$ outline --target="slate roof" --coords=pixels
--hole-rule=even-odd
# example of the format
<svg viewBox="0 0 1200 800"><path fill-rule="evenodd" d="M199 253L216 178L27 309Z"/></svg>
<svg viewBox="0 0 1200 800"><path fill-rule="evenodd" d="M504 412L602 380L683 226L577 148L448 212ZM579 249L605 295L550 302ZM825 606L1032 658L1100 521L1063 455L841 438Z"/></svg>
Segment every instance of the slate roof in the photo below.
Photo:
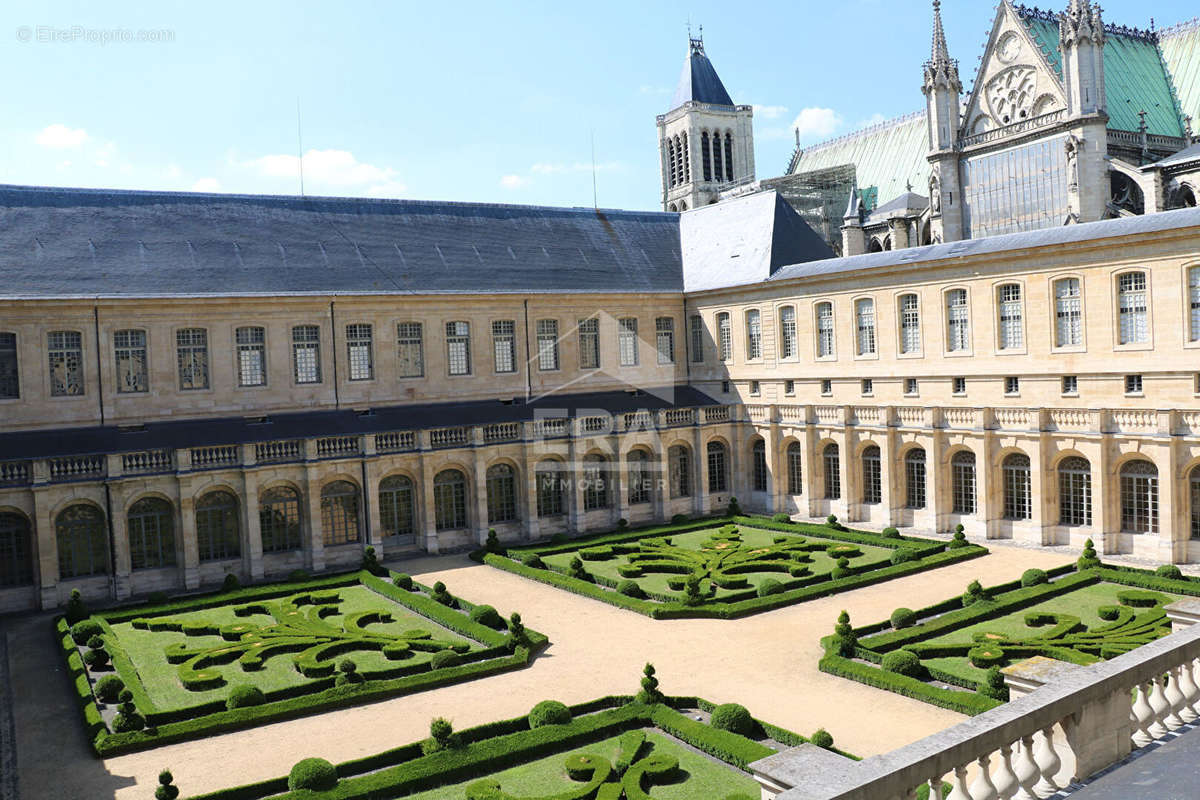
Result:
<svg viewBox="0 0 1200 800"><path fill-rule="evenodd" d="M710 61L705 54L702 41L691 40L688 53L669 109L673 110L690 101L717 105L734 106L733 102Z"/></svg>
<svg viewBox="0 0 1200 800"><path fill-rule="evenodd" d="M1181 166L1193 162L1200 161L1200 143L1196 143L1153 164L1142 167L1143 171L1152 168L1165 168Z"/></svg>
<svg viewBox="0 0 1200 800"><path fill-rule="evenodd" d="M429 428L534 420L538 412L570 415L600 409L614 415L633 411L719 405L717 401L690 384L643 390L637 392L615 391L548 395L527 404L506 405L498 400L421 404L373 408L367 416L352 410L322 410L269 415L265 423L238 417L151 422L136 430L123 430L114 425L0 433L0 459L21 459L128 452L162 448L185 448L328 436L355 435Z"/></svg>
<svg viewBox="0 0 1200 800"><path fill-rule="evenodd" d="M874 209L867 219L872 222L886 220L897 213L904 216L922 212L929 207L929 197L911 192L905 192L898 197Z"/></svg>
<svg viewBox="0 0 1200 800"><path fill-rule="evenodd" d="M0 185L0 298L265 295L611 292L680 292L682 287L678 215L671 213L401 200L72 189Z"/></svg>

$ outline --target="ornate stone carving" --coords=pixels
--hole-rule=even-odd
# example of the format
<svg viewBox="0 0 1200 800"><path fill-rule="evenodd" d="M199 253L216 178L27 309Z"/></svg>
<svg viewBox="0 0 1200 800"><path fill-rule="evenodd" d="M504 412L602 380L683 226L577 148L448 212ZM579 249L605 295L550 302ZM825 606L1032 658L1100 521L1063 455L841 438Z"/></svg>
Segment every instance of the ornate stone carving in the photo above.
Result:
<svg viewBox="0 0 1200 800"><path fill-rule="evenodd" d="M940 178L939 171L936 164L931 173L929 181L929 192L931 207L932 214L940 214L941 208L941 199Z"/></svg>
<svg viewBox="0 0 1200 800"><path fill-rule="evenodd" d="M1037 71L1033 66L1020 65L1006 69L989 80L986 86L986 94L992 114L999 124L1006 125L1030 117L1037 86Z"/></svg>
<svg viewBox="0 0 1200 800"><path fill-rule="evenodd" d="M1079 184L1078 155L1083 143L1082 139L1073 133L1068 135L1064 143L1068 175L1068 187L1070 191L1077 191Z"/></svg>

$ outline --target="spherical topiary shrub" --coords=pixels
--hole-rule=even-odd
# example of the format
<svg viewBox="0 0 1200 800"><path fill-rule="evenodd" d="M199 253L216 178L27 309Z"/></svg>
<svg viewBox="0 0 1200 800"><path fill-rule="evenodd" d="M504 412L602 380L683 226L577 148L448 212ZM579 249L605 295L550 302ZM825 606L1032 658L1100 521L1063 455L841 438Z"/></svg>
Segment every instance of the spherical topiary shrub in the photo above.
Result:
<svg viewBox="0 0 1200 800"><path fill-rule="evenodd" d="M674 514L671 518L671 524L678 525L689 521L689 517L685 514L679 513L681 514Z"/></svg>
<svg viewBox="0 0 1200 800"><path fill-rule="evenodd" d="M473 607L469 615L471 620L475 622L497 630L505 628L505 624L503 619L493 606L489 605L481 605Z"/></svg>
<svg viewBox="0 0 1200 800"><path fill-rule="evenodd" d="M1107 605L1101 606L1097 609L1097 615L1101 620L1108 621L1116 621L1120 615L1121 611L1120 606Z"/></svg>
<svg viewBox="0 0 1200 800"><path fill-rule="evenodd" d="M251 685L237 685L231 689L226 701L226 707L230 710L246 707L262 705L266 699L264 694L259 687Z"/></svg>
<svg viewBox="0 0 1200 800"><path fill-rule="evenodd" d="M734 703L727 703L716 707L712 713L710 724L716 728L729 731L740 735L747 736L754 732L755 722L751 714L744 706Z"/></svg>
<svg viewBox="0 0 1200 800"><path fill-rule="evenodd" d="M340 686L345 686L351 684L363 683L364 679L362 675L358 673L358 666L351 658L344 658L338 664L337 669L338 673L335 679L335 685Z"/></svg>
<svg viewBox="0 0 1200 800"><path fill-rule="evenodd" d="M778 513L772 516L772 520L777 523L791 523L791 516L786 513Z"/></svg>
<svg viewBox="0 0 1200 800"><path fill-rule="evenodd" d="M839 522L837 516L832 514L827 517L827 525L832 528L837 529L841 527Z"/></svg>
<svg viewBox="0 0 1200 800"><path fill-rule="evenodd" d="M451 650L441 650L434 653L430 660L431 668L436 669L448 668L461 664L461 658L458 654Z"/></svg>
<svg viewBox="0 0 1200 800"><path fill-rule="evenodd" d="M617 530L623 530L627 528L629 524L628 520L624 518L619 518L617 524Z"/></svg>
<svg viewBox="0 0 1200 800"><path fill-rule="evenodd" d="M94 649L99 649L104 647L104 640L102 636L98 635L94 635L87 640L87 647Z"/></svg>
<svg viewBox="0 0 1200 800"><path fill-rule="evenodd" d="M911 609L904 607L899 607L892 612L890 619L893 628L900 629L910 627L916 622L916 613Z"/></svg>
<svg viewBox="0 0 1200 800"><path fill-rule="evenodd" d="M240 587L240 582L236 574L229 573L225 575L222 586L222 591L229 592L238 590Z"/></svg>
<svg viewBox="0 0 1200 800"><path fill-rule="evenodd" d="M978 668L985 669L1002 664L1006 659L1004 652L998 645L978 644L968 651L968 657L972 664Z"/></svg>
<svg viewBox="0 0 1200 800"><path fill-rule="evenodd" d="M1155 574L1159 577L1171 579L1182 579L1183 575L1179 567L1172 564L1165 564L1160 566L1156 569Z"/></svg>
<svg viewBox="0 0 1200 800"><path fill-rule="evenodd" d="M325 791L333 788L339 783L335 766L325 759L317 758L306 758L295 764L289 773L288 782L288 788L292 791L302 790Z"/></svg>
<svg viewBox="0 0 1200 800"><path fill-rule="evenodd" d="M545 700L537 704L528 715L529 724L531 729L549 725L562 725L571 722L572 715L568 707L559 701Z"/></svg>
<svg viewBox="0 0 1200 800"><path fill-rule="evenodd" d="M95 685L94 690L97 697L103 703L110 704L117 701L120 693L125 687L122 679L116 675L109 674L103 677L98 680Z"/></svg>
<svg viewBox="0 0 1200 800"><path fill-rule="evenodd" d="M1020 584L1024 587L1028 587L1047 583L1048 579L1048 574L1043 570L1034 568L1026 570L1022 575Z"/></svg>
<svg viewBox="0 0 1200 800"><path fill-rule="evenodd" d="M909 548L902 547L893 550L889 560L892 565L896 565L912 561L916 558L916 552Z"/></svg>
<svg viewBox="0 0 1200 800"><path fill-rule="evenodd" d="M168 770L162 770L158 775L159 784L156 788L154 797L158 800L175 800L179 795L179 788L173 785L173 774Z"/></svg>
<svg viewBox="0 0 1200 800"><path fill-rule="evenodd" d="M407 591L412 591L413 587L413 580L410 575L403 573L397 573L392 580L394 585Z"/></svg>
<svg viewBox="0 0 1200 800"><path fill-rule="evenodd" d="M75 623L70 630L73 641L78 645L86 645L88 641L94 637L98 636L103 632L103 628L98 621L88 619Z"/></svg>
<svg viewBox="0 0 1200 800"><path fill-rule="evenodd" d="M622 595L637 599L641 599L645 597L645 593L636 581L627 579L620 581L617 587L617 592Z"/></svg>
<svg viewBox="0 0 1200 800"><path fill-rule="evenodd" d="M908 650L901 649L886 653L881 663L884 669L898 674L909 676L915 675L921 671L920 660L916 654Z"/></svg>
<svg viewBox="0 0 1200 800"><path fill-rule="evenodd" d="M765 597L783 592L783 587L781 583L771 578L767 578L760 583L757 588L756 593L758 597Z"/></svg>
<svg viewBox="0 0 1200 800"><path fill-rule="evenodd" d="M886 538L898 539L901 538L899 530L895 527L890 527L890 526L883 529L882 536Z"/></svg>
<svg viewBox="0 0 1200 800"><path fill-rule="evenodd" d="M816 731L810 738L810 742L815 745L830 750L833 746L833 737L825 729L821 728Z"/></svg>

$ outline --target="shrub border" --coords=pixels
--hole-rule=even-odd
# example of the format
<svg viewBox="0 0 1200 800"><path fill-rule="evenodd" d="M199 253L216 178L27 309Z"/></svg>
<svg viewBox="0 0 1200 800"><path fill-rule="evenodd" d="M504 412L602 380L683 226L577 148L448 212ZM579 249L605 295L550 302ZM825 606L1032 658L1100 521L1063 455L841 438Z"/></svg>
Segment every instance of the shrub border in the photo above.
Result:
<svg viewBox="0 0 1200 800"><path fill-rule="evenodd" d="M102 624L115 672L134 695L134 702L147 721L148 730L119 733L110 732L104 722L89 677L64 617L55 618L55 629L83 715L85 727L97 754L106 757L322 712L467 681L523 667L549 642L547 637L526 627L529 647L518 646L510 653L507 648L508 635L468 619L472 604L457 597L461 609L448 608L422 593L407 591L363 570L296 583L279 583L154 605L95 612L91 617ZM140 680L128 680L137 671L109 625L143 617L156 617L308 591L362 585L447 628L485 645L470 655L467 663L435 671L428 669L398 677L335 687L333 676L267 693L267 704L228 710L223 699L181 709L159 710L149 698ZM430 593L430 588L414 582L414 588Z"/></svg>
<svg viewBox="0 0 1200 800"><path fill-rule="evenodd" d="M713 517L700 522L692 521L673 526L661 526L581 538L562 543L510 549L510 555L487 553L480 556L485 564L549 585L657 619L702 618L735 619L913 574L984 555L988 549L978 545L950 549L945 542L915 538L888 538L863 531L837 530L808 523L778 523L768 518L737 515ZM814 536L895 550L903 547L914 551L916 558L903 563L879 567L868 572L814 582L812 577L784 582L785 591L759 598L751 591L746 599L715 601L689 606L679 601L657 602L624 596L604 585L582 580L548 569L529 567L514 558L518 554L552 555L601 545L632 541L665 534L689 532L731 523L759 529Z"/></svg>

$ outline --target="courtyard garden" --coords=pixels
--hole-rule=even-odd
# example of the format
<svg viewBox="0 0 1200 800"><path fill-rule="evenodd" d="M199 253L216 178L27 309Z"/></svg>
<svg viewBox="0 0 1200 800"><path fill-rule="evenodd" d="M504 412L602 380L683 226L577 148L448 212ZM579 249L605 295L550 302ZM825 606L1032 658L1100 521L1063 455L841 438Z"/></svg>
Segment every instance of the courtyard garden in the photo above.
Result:
<svg viewBox="0 0 1200 800"><path fill-rule="evenodd" d="M424 587L405 575L374 568L315 580L300 575L293 581L242 589L231 580L222 592L148 606L115 609L86 616L77 605L58 621L58 633L96 750L104 756L454 683L524 666L546 642L545 637L524 627L517 613L506 619L490 606L477 606L453 594L442 583Z"/></svg>
<svg viewBox="0 0 1200 800"><path fill-rule="evenodd" d="M1028 569L1019 580L985 588L976 580L965 587L963 594L922 609L897 608L888 620L855 628L844 611L832 635L823 640L825 653L820 670L969 714L977 714L1008 700L1001 669L1036 655L1084 666L1121 655L1172 632L1164 607L1182 598L1200 596L1200 579L1185 577L1171 564L1154 571L1101 566L1090 544L1080 562L1047 571Z"/></svg>
<svg viewBox="0 0 1200 800"><path fill-rule="evenodd" d="M672 525L636 530L619 529L612 533L571 540L560 536L548 543L505 550L495 545L481 554L486 564L656 618L705 617L733 618L864 586L983 555L987 550L960 537L948 542L902 536L894 527L878 534L847 529L832 516L825 525L790 522L784 514L774 518L735 515L716 519L675 521Z"/></svg>

